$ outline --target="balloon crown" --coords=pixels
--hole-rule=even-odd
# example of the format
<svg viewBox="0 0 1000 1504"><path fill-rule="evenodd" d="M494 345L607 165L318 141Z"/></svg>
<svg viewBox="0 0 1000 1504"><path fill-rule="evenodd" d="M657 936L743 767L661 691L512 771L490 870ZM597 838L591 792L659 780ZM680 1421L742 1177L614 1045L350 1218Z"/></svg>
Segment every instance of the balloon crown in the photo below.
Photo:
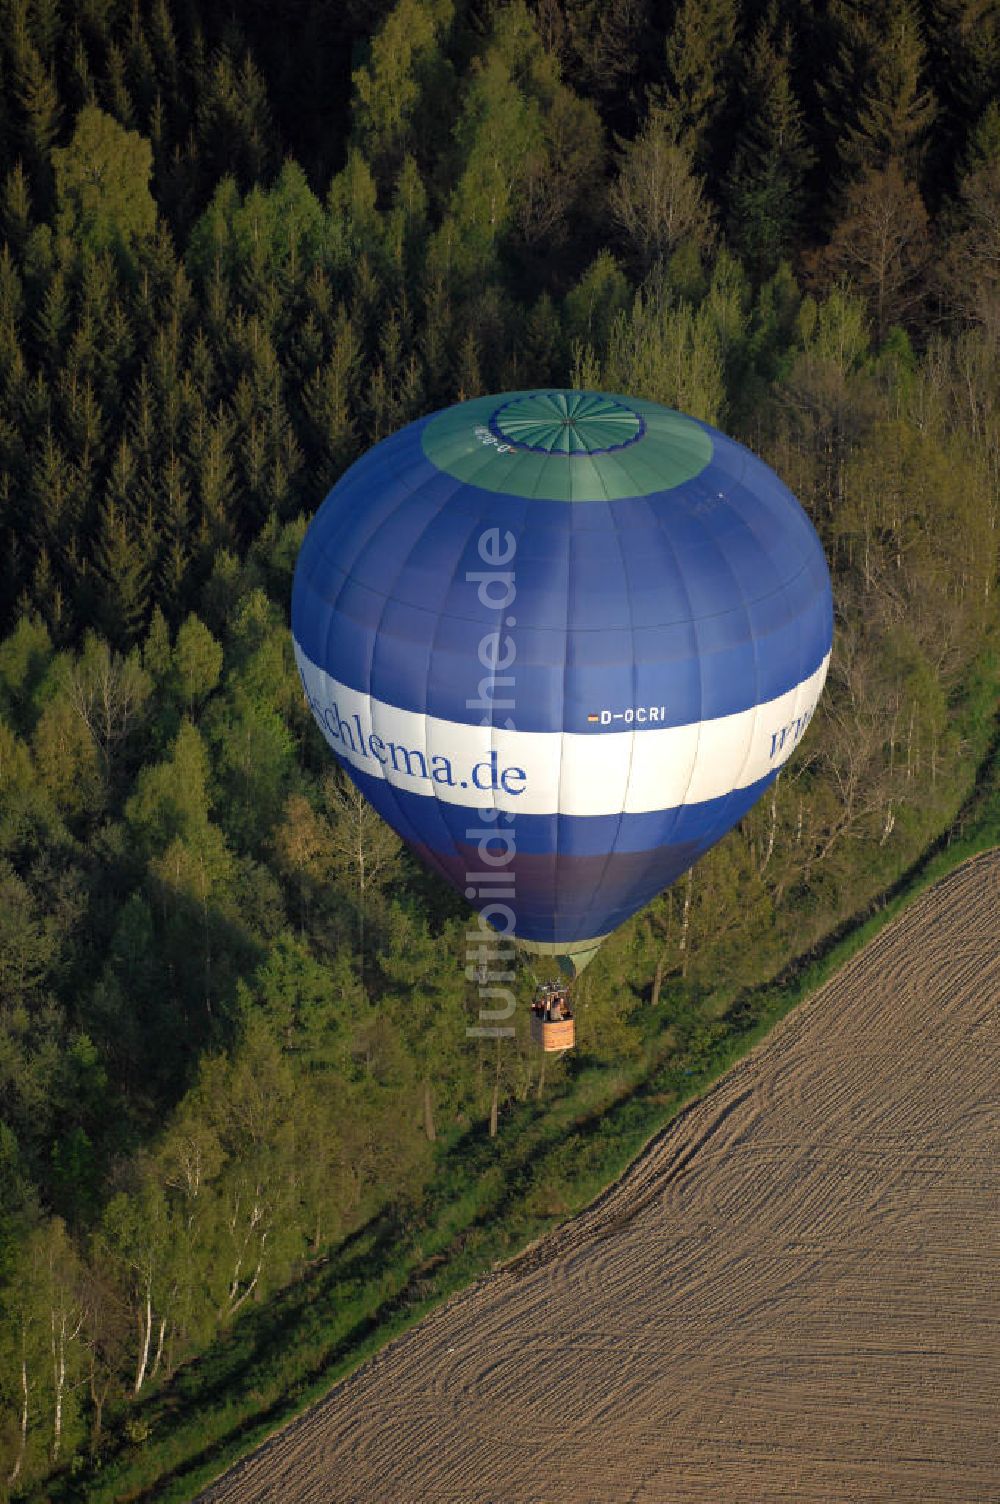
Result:
<svg viewBox="0 0 1000 1504"><path fill-rule="evenodd" d="M558 390L533 392L504 403L491 415L488 426L498 439L520 448L548 454L595 455L625 448L642 438L646 425L641 415L625 404L605 394Z"/></svg>

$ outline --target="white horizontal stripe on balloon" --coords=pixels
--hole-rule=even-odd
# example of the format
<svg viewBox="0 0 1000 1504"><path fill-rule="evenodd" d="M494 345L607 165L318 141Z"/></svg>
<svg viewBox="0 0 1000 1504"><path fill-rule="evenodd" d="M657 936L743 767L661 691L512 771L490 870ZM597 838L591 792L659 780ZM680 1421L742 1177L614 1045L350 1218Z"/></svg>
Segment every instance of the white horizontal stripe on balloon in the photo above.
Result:
<svg viewBox="0 0 1000 1504"><path fill-rule="evenodd" d="M295 658L315 716L332 748L343 761L404 791L463 806L492 806L511 813L583 816L651 812L707 801L751 785L783 765L806 729L826 679L829 653L814 672L783 695L740 712L687 725L635 731L531 732L458 723L392 706L339 683L306 656L296 642Z"/></svg>

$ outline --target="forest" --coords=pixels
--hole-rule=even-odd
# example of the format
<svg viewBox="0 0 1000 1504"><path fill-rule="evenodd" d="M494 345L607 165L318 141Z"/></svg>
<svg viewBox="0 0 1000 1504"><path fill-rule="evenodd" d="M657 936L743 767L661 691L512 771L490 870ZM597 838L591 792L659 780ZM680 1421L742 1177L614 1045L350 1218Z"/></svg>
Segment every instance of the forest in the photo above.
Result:
<svg viewBox="0 0 1000 1504"><path fill-rule="evenodd" d="M10 1499L89 1498L109 1460L156 1444L143 1410L267 1302L307 1282L376 1217L419 1215L462 1149L480 1168L527 1124L638 1079L652 1060L693 1072L726 1032L729 999L770 979L896 880L954 818L996 733L1000 451L1000 12L991 0L257 0L230 9L185 0L0 0L0 1486ZM578 1055L545 1072L527 1042L527 1009L512 1041L468 1039L478 1002L465 962L466 906L419 866L335 768L301 694L287 627L291 573L307 523L333 482L367 447L409 420L464 397L550 383L638 394L714 422L764 456L799 497L822 537L833 575L837 627L829 685L805 743L767 797L715 851L614 936L580 983ZM558 1168L550 1166L541 1211L559 1213Z"/></svg>

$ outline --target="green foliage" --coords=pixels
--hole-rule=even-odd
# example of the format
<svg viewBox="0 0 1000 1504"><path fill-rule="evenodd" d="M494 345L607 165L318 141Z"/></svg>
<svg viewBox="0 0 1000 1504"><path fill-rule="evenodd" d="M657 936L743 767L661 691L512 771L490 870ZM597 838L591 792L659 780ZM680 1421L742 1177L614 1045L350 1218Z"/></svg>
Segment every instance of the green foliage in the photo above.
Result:
<svg viewBox="0 0 1000 1504"><path fill-rule="evenodd" d="M60 231L96 252L111 248L127 253L135 240L153 232L156 218L156 206L148 185L153 162L151 144L137 133L123 129L116 120L90 104L80 111L69 146L51 151Z"/></svg>
<svg viewBox="0 0 1000 1504"><path fill-rule="evenodd" d="M335 267L345 270L357 256L371 252L379 244L381 217L376 207L377 189L371 170L361 152L352 147L343 170L331 181L327 203L329 216L332 260Z"/></svg>
<svg viewBox="0 0 1000 1504"><path fill-rule="evenodd" d="M452 69L442 54L439 42L452 23L454 8L450 0L398 0L372 38L367 64L354 72L355 103L353 113L354 132L359 145L387 176L397 169L407 151L426 152L444 98L455 87Z"/></svg>
<svg viewBox="0 0 1000 1504"><path fill-rule="evenodd" d="M456 130L456 140L463 166L451 204L461 249L456 269L470 275L486 270L496 250L498 239L512 222L519 197L524 190L532 167L532 155L541 132L538 103L520 89L500 46L490 49L472 80Z"/></svg>
<svg viewBox="0 0 1000 1504"><path fill-rule="evenodd" d="M3 695L3 712L22 728L26 723L33 695L51 660L52 650L51 638L43 622L36 616L25 616L20 619L13 633L0 644L0 689Z"/></svg>
<svg viewBox="0 0 1000 1504"><path fill-rule="evenodd" d="M725 396L723 380L723 352L717 323L707 304L696 310L688 301L674 299L663 286L637 295L630 315L619 313L613 323L601 380L608 390L633 392L711 422L719 423Z"/></svg>
<svg viewBox="0 0 1000 1504"><path fill-rule="evenodd" d="M588 268L575 286L567 293L564 305L564 317L567 336L572 340L589 343L595 350L603 350L607 345L615 317L628 309L631 302L631 291L629 281L611 252L603 251Z"/></svg>
<svg viewBox="0 0 1000 1504"><path fill-rule="evenodd" d="M179 698L189 713L201 705L218 684L223 666L223 648L193 612L180 627L174 648L173 662Z"/></svg>
<svg viewBox="0 0 1000 1504"><path fill-rule="evenodd" d="M140 770L135 792L126 803L124 813L139 848L148 854L159 853L176 838L196 840L208 831L208 754L201 736L189 720L184 720L165 761Z"/></svg>
<svg viewBox="0 0 1000 1504"><path fill-rule="evenodd" d="M218 268L231 277L259 267L263 276L286 275L294 279L302 276L321 260L325 230L322 207L310 190L304 172L293 162L285 163L272 187L266 190L257 184L242 197L235 180L227 176L219 185L208 208L191 230L186 257L193 273L207 282Z"/></svg>
<svg viewBox="0 0 1000 1504"><path fill-rule="evenodd" d="M45 4L12 7L0 39L0 604L0 1467L28 1497L191 1494L190 1456L235 1448L439 1297L592 1195L662 1119L791 1002L768 979L898 882L967 796L995 722L1000 446L997 33L970 0L768 8L683 0L664 25L644 0L471 7L462 0L314 8L276 42L273 15L260 8ZM392 428L463 395L565 380L640 393L729 426L773 463L816 521L833 568L839 622L829 686L801 757L708 859L607 944L579 985L579 1054L543 1071L517 1007L513 1040L466 1039L478 1003L465 967L461 904L421 870L331 763L301 695L286 627L292 567L308 516L355 457ZM967 816L996 835L994 770Z"/></svg>

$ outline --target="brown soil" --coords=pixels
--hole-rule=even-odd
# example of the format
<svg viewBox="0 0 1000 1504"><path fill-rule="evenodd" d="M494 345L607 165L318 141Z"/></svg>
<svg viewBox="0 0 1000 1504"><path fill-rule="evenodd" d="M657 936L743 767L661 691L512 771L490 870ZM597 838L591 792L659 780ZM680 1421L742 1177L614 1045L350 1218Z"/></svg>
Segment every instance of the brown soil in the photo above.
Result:
<svg viewBox="0 0 1000 1504"><path fill-rule="evenodd" d="M920 899L654 1142L618 1185L575 1221L425 1320L218 1482L204 1498L212 1504L418 1504L725 1504L1000 1501L1000 852L967 863Z"/></svg>

